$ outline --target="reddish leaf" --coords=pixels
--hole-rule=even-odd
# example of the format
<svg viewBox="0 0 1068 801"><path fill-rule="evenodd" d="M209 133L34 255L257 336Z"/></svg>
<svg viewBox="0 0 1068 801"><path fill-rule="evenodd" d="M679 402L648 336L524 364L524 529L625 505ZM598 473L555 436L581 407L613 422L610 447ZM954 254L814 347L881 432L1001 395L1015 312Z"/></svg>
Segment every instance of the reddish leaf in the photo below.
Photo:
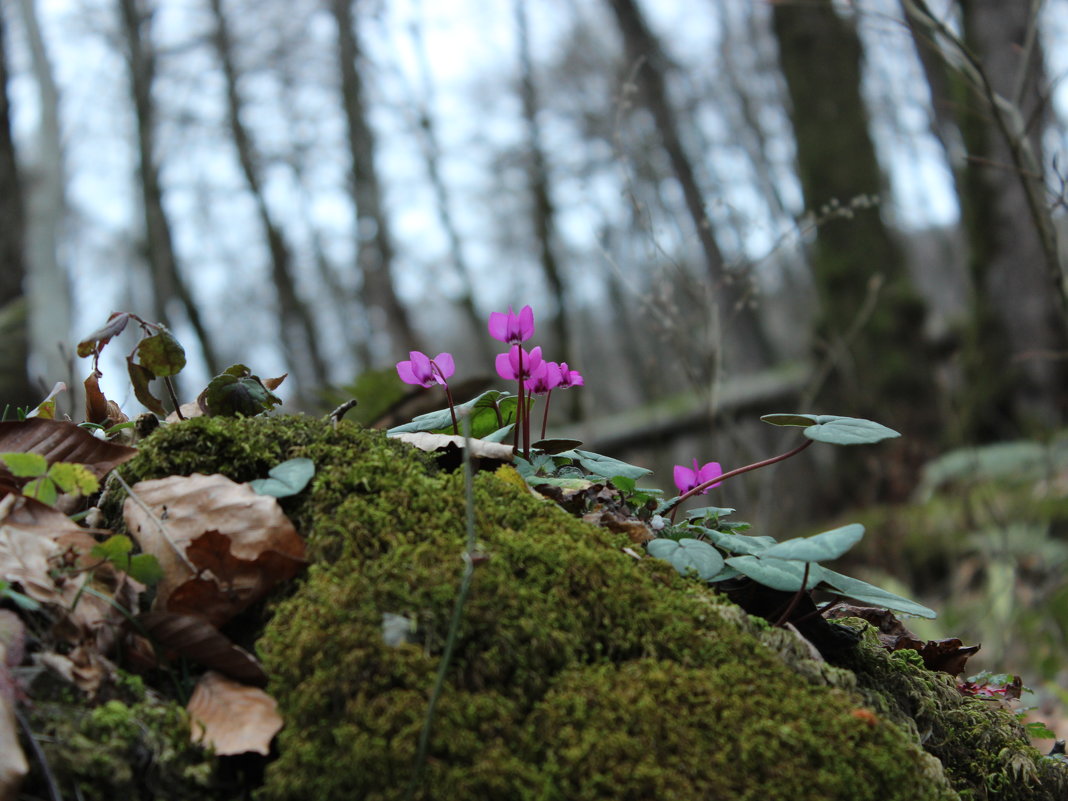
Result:
<svg viewBox="0 0 1068 801"><path fill-rule="evenodd" d="M92 354L96 354L114 337L122 332L131 318L128 312L111 313L106 324L77 344L77 355L83 358Z"/></svg>
<svg viewBox="0 0 1068 801"><path fill-rule="evenodd" d="M60 462L84 464L99 478L105 476L110 470L134 457L138 450L96 438L71 422L33 418L18 422L0 422L0 452L27 452L42 454L49 463ZM0 481L7 477L0 471Z"/></svg>
<svg viewBox="0 0 1068 801"><path fill-rule="evenodd" d="M99 386L99 379L102 374L99 370L94 370L84 382L86 398L86 421L102 425L108 417L108 401Z"/></svg>
<svg viewBox="0 0 1068 801"><path fill-rule="evenodd" d="M288 375L288 372L276 378L271 378L263 379L262 382L267 389L272 391L276 389L281 385Z"/></svg>
<svg viewBox="0 0 1068 801"><path fill-rule="evenodd" d="M153 396L149 388L149 383L157 377L151 370L134 361L132 357L127 357L128 371L136 398L147 408L160 416L165 417L167 413L160 400Z"/></svg>
<svg viewBox="0 0 1068 801"><path fill-rule="evenodd" d="M265 550L254 559L243 559L231 554L231 538L212 529L192 541L186 549L187 558L201 571L207 571L207 578L203 575L194 578L175 588L166 600L166 610L177 613L201 614L215 625L220 626L245 609L276 586L294 577L304 566L304 560L273 550Z"/></svg>
<svg viewBox="0 0 1068 801"><path fill-rule="evenodd" d="M251 654L235 645L204 618L193 615L182 615L166 612L150 612L138 616L136 620L149 636L163 648L178 654L239 681L257 686L264 686L267 682L267 677L259 663Z"/></svg>

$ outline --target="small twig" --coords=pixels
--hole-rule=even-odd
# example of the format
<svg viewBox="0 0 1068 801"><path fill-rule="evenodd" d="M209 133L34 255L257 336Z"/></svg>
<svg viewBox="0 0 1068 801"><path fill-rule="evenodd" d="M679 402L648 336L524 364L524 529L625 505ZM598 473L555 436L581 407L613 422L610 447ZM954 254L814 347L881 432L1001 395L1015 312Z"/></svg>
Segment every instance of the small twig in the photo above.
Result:
<svg viewBox="0 0 1068 801"><path fill-rule="evenodd" d="M357 399L350 399L340 405L331 412L328 419L334 429L336 430L341 419L348 411L355 407L358 403Z"/></svg>
<svg viewBox="0 0 1068 801"><path fill-rule="evenodd" d="M168 392L174 406L174 410L178 420L183 421L187 419L182 413L180 404L172 381L169 376L165 376L163 379L164 384Z"/></svg>
<svg viewBox="0 0 1068 801"><path fill-rule="evenodd" d="M62 801L62 795L57 781L51 769L46 755L37 740L28 721L17 707L15 711L16 718L28 741L35 757L41 768L51 801Z"/></svg>
<svg viewBox="0 0 1068 801"><path fill-rule="evenodd" d="M198 574L198 570L191 562L183 551L179 548L163 523L131 488L118 471L111 473L127 492L129 496L155 524L159 531L181 560L193 574Z"/></svg>

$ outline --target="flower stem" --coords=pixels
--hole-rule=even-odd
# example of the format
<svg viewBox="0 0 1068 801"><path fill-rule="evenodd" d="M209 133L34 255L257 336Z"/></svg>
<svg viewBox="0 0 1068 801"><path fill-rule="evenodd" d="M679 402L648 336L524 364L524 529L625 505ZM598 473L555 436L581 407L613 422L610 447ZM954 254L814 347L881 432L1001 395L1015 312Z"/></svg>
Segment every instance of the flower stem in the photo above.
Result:
<svg viewBox="0 0 1068 801"><path fill-rule="evenodd" d="M450 389L447 383L443 383L448 402L455 436L460 434L454 402Z"/></svg>
<svg viewBox="0 0 1068 801"><path fill-rule="evenodd" d="M732 470L703 483L681 495L661 511L661 515L671 512L671 518L674 522L675 509L684 501L694 495L702 492L714 484L719 483L735 476L779 462L796 455L812 444L816 440L806 439L800 445L782 454Z"/></svg>
<svg viewBox="0 0 1068 801"><path fill-rule="evenodd" d="M543 417L540 439L545 439L546 436L547 422L549 410L549 406L551 397L551 389L546 393L545 406Z"/></svg>

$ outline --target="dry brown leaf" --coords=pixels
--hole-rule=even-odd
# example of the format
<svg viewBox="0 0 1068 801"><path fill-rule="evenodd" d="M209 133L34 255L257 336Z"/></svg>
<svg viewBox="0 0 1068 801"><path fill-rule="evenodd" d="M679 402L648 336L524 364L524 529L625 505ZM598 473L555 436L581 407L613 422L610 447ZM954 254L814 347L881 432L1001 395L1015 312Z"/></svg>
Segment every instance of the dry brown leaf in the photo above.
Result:
<svg viewBox="0 0 1068 801"><path fill-rule="evenodd" d="M151 612L139 615L136 619L141 628L162 648L174 652L208 668L214 669L234 679L253 685L264 686L268 680L258 661L245 650L235 645L204 618L194 615L182 615L165 612Z"/></svg>
<svg viewBox="0 0 1068 801"><path fill-rule="evenodd" d="M98 439L72 422L37 418L30 418L22 421L0 422L0 452L27 452L42 454L49 463L62 462L84 464L100 479L111 470L137 454L137 449ZM6 479L9 475L5 468L0 477Z"/></svg>
<svg viewBox="0 0 1068 801"><path fill-rule="evenodd" d="M268 755L272 739L283 726L283 721L277 710L277 702L263 690L238 683L215 671L209 671L199 680L187 705L187 710L194 723L192 730L194 742L202 741L212 746L217 755L225 756L253 752Z"/></svg>
<svg viewBox="0 0 1068 801"><path fill-rule="evenodd" d="M14 699L0 692L0 799L15 799L22 781L28 771L28 764L19 742ZM4 649L0 645L0 653Z"/></svg>
<svg viewBox="0 0 1068 801"><path fill-rule="evenodd" d="M302 569L304 562L273 550L264 551L254 560L242 560L231 553L231 543L228 537L212 529L192 541L186 549L186 555L197 569L209 573L211 577L197 576L176 587L166 602L167 611L183 614L200 614L219 627L263 596L274 587L292 578Z"/></svg>
<svg viewBox="0 0 1068 801"><path fill-rule="evenodd" d="M38 656L39 662L65 680L73 684L89 696L94 696L102 684L111 682L117 676L117 667L107 659L91 644L84 644L73 649L64 656L53 651Z"/></svg>
<svg viewBox="0 0 1068 801"><path fill-rule="evenodd" d="M228 584L226 577L212 576L227 593L233 593L231 616L261 597L279 581L291 578L303 565L304 543L274 497L259 495L246 485L234 482L224 476L195 474L188 477L175 476L136 484L123 509L128 529L143 551L155 555L165 574L158 586L154 610L168 609L171 596L179 587L197 578L201 570L186 551L190 545L209 531L228 540L228 552L239 560L260 565L255 586ZM258 562L268 551L281 555L284 559L267 558ZM215 611L213 621L222 623Z"/></svg>

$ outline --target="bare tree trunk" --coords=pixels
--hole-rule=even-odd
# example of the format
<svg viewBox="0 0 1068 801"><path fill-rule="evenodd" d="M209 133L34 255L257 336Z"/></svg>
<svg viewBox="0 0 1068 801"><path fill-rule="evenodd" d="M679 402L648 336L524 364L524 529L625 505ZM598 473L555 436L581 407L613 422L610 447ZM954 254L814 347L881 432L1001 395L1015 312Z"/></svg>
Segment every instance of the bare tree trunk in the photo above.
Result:
<svg viewBox="0 0 1068 801"><path fill-rule="evenodd" d="M570 327L570 307L569 298L556 253L557 234L555 218L556 214L549 184L548 165L537 117L539 106L530 51L529 26L526 11L526 0L515 0L515 12L519 45L522 113L526 130L526 160L528 183L532 207L532 219L542 270L556 306L553 328L555 344L560 360L574 364L574 351Z"/></svg>
<svg viewBox="0 0 1068 801"><path fill-rule="evenodd" d="M66 212L64 155L59 122L59 96L33 0L20 0L19 7L30 47L32 64L40 106L39 126L26 159L22 179L25 201L25 292L28 304L29 346L31 357L31 376L48 385L57 380L68 378L69 366L62 350L68 346L71 315L71 292L67 275L59 260L58 247Z"/></svg>
<svg viewBox="0 0 1068 801"><path fill-rule="evenodd" d="M156 302L154 312L160 321L167 323L166 300L177 297L196 336L209 371L214 374L219 371L220 363L198 309L180 271L173 243L170 224L163 205L163 195L158 164L156 160L155 123L156 106L151 93L155 74L155 55L151 41L151 27L152 15L151 0L119 0L119 9L126 41L131 92L136 116L139 159L139 173L146 228L146 253L154 284Z"/></svg>
<svg viewBox="0 0 1068 801"><path fill-rule="evenodd" d="M282 325L282 347L302 389L306 392L313 386L324 386L329 380L328 370L320 350L314 319L307 306L298 294L292 273L292 251L280 227L273 218L262 189L263 183L257 155L248 130L242 119L242 103L238 90L239 77L233 56L233 43L222 0L209 0L216 25L214 43L225 77L228 118L240 166L254 200L266 236L272 267L272 278L276 289Z"/></svg>
<svg viewBox="0 0 1068 801"><path fill-rule="evenodd" d="M924 2L903 1L925 63L935 108L948 110L942 125L954 127L965 153L954 166L973 289L970 317L965 327L963 362L968 395L960 400L964 436L984 439L1017 435L1037 424L1046 427L1063 424L1068 393L1068 363L1063 355L1068 346L1064 267L1050 257L1057 247L1042 189L1041 135L1048 116L1044 62L1036 28L1037 3L970 0L959 3L964 41L941 29ZM936 43L969 56L971 61L948 54L956 66L947 70L944 52Z"/></svg>
<svg viewBox="0 0 1068 801"><path fill-rule="evenodd" d="M28 367L29 353L29 334L23 251L24 239L24 216L21 185L11 128L10 111L7 91L8 79L4 14L0 12L0 218L6 222L0 226L0 339L5 345L0 351L0 415L8 403L18 406L34 405L39 398L30 379Z"/></svg>
<svg viewBox="0 0 1068 801"><path fill-rule="evenodd" d="M797 145L797 168L807 210L816 218L825 217L818 226L811 261L814 283L820 302L816 331L826 349L827 380L819 394L822 408L845 410L837 413L873 417L913 435L913 444L940 435L932 361L923 335L926 307L911 284L903 254L875 208L854 207L853 199L882 195L884 180L869 131L869 119L861 94L861 44L853 22L837 14L832 0L818 0L804 4L776 4L772 9L774 28L779 45L781 66L791 101L791 118ZM894 496L909 489L907 475L919 453L896 465L902 471L897 476L886 474L880 493ZM845 214L826 213L827 209L845 209Z"/></svg>
<svg viewBox="0 0 1068 801"><path fill-rule="evenodd" d="M382 194L375 161L376 139L368 121L362 79L357 68L361 55L351 0L331 0L333 14L337 25L342 99L347 126L352 172L351 188L356 209L358 264L364 281L365 304L381 313L394 348L420 350L420 340L411 323L408 312L396 294L393 281L394 248L382 202Z"/></svg>
<svg viewBox="0 0 1068 801"><path fill-rule="evenodd" d="M623 41L627 59L637 66L637 79L644 104L654 118L664 149L683 194L688 213L704 254L707 277L713 287L721 330L731 334L723 340L728 343L725 361L737 370L748 372L767 366L771 360L770 346L752 304L751 292L745 285L748 279L727 269L705 209L705 204L692 161L683 144L676 115L670 104L665 76L671 69L659 43L649 28L635 0L607 0L615 16Z"/></svg>
<svg viewBox="0 0 1068 801"><path fill-rule="evenodd" d="M483 362L488 363L493 359L493 351L485 335L486 329L485 318L477 311L474 286L460 235L451 211L451 199L440 168L441 150L437 134L437 127L431 112L432 84L431 69L426 57L426 50L419 27L413 26L412 33L426 100L419 104L419 128L428 174L434 192L439 219L448 239L450 256L461 285L459 304L471 329L472 339Z"/></svg>

